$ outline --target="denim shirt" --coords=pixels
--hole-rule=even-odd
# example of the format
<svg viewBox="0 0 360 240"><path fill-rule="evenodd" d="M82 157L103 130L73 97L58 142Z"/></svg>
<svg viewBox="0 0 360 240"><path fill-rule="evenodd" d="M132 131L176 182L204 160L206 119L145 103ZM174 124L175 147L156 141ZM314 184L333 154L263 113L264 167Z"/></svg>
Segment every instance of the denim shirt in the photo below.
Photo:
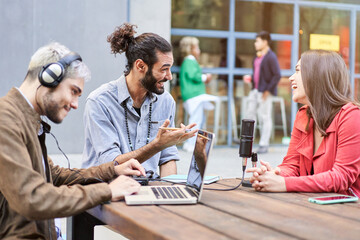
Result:
<svg viewBox="0 0 360 240"><path fill-rule="evenodd" d="M175 106L175 102L171 95L166 91L160 95L152 94L152 96L147 96L140 109L141 115L140 117L133 107L133 101L128 90L124 75L118 79L102 85L87 97L84 114L85 136L85 143L82 162L82 167L86 168L114 160L119 155L131 151L129 144L128 135L125 120L123 102L126 102L127 112L127 117L130 140L134 150L146 145L149 125L149 105L152 101L152 108L149 143L156 137L159 127L163 124L166 119L170 119L170 127L174 127ZM178 151L176 146L171 146L156 154L141 164L147 170L151 170L156 174L159 166L171 160L179 160ZM158 174L153 175L158 176Z"/></svg>

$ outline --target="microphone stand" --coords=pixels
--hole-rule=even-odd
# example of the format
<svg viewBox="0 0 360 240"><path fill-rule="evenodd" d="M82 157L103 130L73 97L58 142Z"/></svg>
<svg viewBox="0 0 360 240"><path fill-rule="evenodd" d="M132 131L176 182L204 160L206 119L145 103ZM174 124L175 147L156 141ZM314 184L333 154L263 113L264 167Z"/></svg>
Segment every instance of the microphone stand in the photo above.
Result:
<svg viewBox="0 0 360 240"><path fill-rule="evenodd" d="M256 167L257 165L257 153L253 152L252 151L251 159L252 163L252 167ZM245 181L243 180L242 186L245 187L252 187L252 185L249 180L245 180ZM246 164L247 158L244 158L243 159L243 171L247 170L246 169ZM245 168L244 165L244 159L245 159Z"/></svg>

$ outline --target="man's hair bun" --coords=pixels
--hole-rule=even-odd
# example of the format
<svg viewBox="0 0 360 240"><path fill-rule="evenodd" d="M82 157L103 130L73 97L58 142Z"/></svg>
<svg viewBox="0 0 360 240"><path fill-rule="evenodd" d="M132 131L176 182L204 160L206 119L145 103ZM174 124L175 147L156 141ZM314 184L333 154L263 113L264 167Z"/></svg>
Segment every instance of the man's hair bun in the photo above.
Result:
<svg viewBox="0 0 360 240"><path fill-rule="evenodd" d="M114 54L126 52L129 47L129 45L135 42L135 37L136 31L133 29L137 27L138 26L129 23L125 23L120 26L116 27L115 31L110 35L107 37L107 41L110 43L111 47L111 52Z"/></svg>

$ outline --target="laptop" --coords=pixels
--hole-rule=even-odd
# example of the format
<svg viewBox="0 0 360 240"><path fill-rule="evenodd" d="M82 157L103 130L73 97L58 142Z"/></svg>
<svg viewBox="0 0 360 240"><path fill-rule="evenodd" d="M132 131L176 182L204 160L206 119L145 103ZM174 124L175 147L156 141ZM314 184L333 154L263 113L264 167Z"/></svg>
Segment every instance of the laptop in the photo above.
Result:
<svg viewBox="0 0 360 240"><path fill-rule="evenodd" d="M139 192L133 195L125 196L125 201L127 205L140 205L163 204L195 204L200 201L204 183L204 178L206 170L206 167L209 163L209 156L215 141L215 134L204 130L198 130L196 141L191 160L187 178L186 185L177 185L145 186L141 186Z"/></svg>

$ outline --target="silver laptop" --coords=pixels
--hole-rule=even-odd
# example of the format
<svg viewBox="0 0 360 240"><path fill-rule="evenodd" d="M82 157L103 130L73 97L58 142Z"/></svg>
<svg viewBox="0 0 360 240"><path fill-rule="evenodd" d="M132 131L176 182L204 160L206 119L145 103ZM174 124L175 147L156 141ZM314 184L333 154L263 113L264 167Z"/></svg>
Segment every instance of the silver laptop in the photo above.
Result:
<svg viewBox="0 0 360 240"><path fill-rule="evenodd" d="M125 196L125 201L127 205L139 205L162 204L195 204L200 201L204 183L204 179L206 168L209 162L209 155L215 141L215 134L200 129L197 134L196 141L190 165L186 185L179 185L145 186L140 187L140 191L136 194L128 196Z"/></svg>

